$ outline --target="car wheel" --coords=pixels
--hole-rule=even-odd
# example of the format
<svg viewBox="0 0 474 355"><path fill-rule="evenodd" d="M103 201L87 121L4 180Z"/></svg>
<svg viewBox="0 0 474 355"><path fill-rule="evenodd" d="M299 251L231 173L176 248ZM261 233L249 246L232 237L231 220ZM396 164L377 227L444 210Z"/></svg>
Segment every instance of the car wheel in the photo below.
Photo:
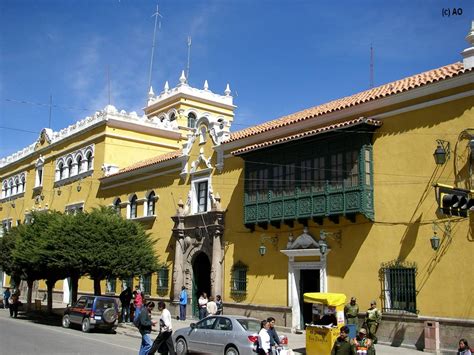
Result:
<svg viewBox="0 0 474 355"><path fill-rule="evenodd" d="M88 318L84 318L82 322L82 331L86 333L90 332L91 327L90 326L90 319Z"/></svg>
<svg viewBox="0 0 474 355"><path fill-rule="evenodd" d="M188 349L186 341L184 338L178 338L176 342L176 354L179 355L184 355L188 353Z"/></svg>
<svg viewBox="0 0 474 355"><path fill-rule="evenodd" d="M225 352L225 355L239 355L239 353L237 349L235 347L231 346L227 348Z"/></svg>
<svg viewBox="0 0 474 355"><path fill-rule="evenodd" d="M65 328L69 328L71 323L70 322L70 316L68 315L64 315L62 319L62 326Z"/></svg>
<svg viewBox="0 0 474 355"><path fill-rule="evenodd" d="M114 323L117 318L117 314L113 308L108 308L106 309L105 309L102 315L104 322L109 323Z"/></svg>

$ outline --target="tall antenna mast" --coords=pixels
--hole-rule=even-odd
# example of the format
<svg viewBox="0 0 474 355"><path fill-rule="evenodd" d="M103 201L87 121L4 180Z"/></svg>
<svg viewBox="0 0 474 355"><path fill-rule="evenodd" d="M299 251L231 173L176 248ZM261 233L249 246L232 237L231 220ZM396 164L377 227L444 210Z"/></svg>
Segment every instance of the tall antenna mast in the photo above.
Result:
<svg viewBox="0 0 474 355"><path fill-rule="evenodd" d="M49 111L48 128L52 129L51 128L51 124L52 114L52 94L50 94Z"/></svg>
<svg viewBox="0 0 474 355"><path fill-rule="evenodd" d="M155 18L154 29L152 46L151 55L150 68L149 73L148 90L151 86L151 80L153 67L154 57L155 42L156 38L156 33L158 21L158 17L162 17L163 16L159 13L159 9L157 4L156 8L156 12L151 16ZM161 21L160 23L160 28L161 26Z"/></svg>
<svg viewBox="0 0 474 355"><path fill-rule="evenodd" d="M371 42L370 49L370 80L369 87L372 88L374 87L374 62L373 47Z"/></svg>
<svg viewBox="0 0 474 355"><path fill-rule="evenodd" d="M188 42L187 40L188 50L187 66L187 70L186 77L189 83L189 79L190 63L190 57L191 45L192 41L191 36L188 36Z"/></svg>
<svg viewBox="0 0 474 355"><path fill-rule="evenodd" d="M109 65L107 65L107 78L108 94L108 105L112 104L111 103L111 97L110 82Z"/></svg>

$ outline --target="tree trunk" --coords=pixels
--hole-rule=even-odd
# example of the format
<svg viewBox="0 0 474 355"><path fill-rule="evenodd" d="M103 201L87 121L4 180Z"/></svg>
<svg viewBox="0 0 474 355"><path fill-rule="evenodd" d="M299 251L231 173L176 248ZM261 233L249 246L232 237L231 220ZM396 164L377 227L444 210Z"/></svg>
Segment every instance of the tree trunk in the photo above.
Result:
<svg viewBox="0 0 474 355"><path fill-rule="evenodd" d="M77 301L78 293L78 286L79 276L75 275L71 275L70 277L71 285L71 303L73 304Z"/></svg>
<svg viewBox="0 0 474 355"><path fill-rule="evenodd" d="M53 290L56 280L46 280L47 290L47 312L51 314L52 312L53 294Z"/></svg>
<svg viewBox="0 0 474 355"><path fill-rule="evenodd" d="M100 285L101 279L96 277L92 280L94 280L94 295L96 295L100 296L101 294L101 283Z"/></svg>
<svg viewBox="0 0 474 355"><path fill-rule="evenodd" d="M32 296L34 280L32 280L28 279L27 282L28 287L27 294L27 303L26 310L29 311L30 311L32 307L31 308L32 302Z"/></svg>

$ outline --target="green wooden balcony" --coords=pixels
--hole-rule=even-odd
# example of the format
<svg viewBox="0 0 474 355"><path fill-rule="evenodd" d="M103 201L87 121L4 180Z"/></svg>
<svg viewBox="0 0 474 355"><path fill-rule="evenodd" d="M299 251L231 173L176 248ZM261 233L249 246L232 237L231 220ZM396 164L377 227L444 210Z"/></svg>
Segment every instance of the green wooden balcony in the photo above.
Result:
<svg viewBox="0 0 474 355"><path fill-rule="evenodd" d="M295 188L294 191L288 191L276 194L271 191L264 193L258 193L251 195L246 193L244 207L244 222L246 225L271 223L269 224L287 223L296 220L302 220L313 219L318 222L322 223L322 218L328 217L336 221L339 216L343 216L351 220L355 220L355 214L361 214L370 220L374 220L373 191L371 186L360 184L356 186L335 188L326 182L325 186L317 190L313 188L307 189Z"/></svg>

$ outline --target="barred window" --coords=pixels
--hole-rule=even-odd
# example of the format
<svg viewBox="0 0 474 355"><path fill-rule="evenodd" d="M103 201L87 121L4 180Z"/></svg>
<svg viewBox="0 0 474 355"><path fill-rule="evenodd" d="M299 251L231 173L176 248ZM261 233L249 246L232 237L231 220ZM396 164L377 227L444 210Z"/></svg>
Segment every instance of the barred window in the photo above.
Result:
<svg viewBox="0 0 474 355"><path fill-rule="evenodd" d="M146 274L148 275L142 275L142 288L145 295L150 295L151 293L151 274Z"/></svg>
<svg viewBox="0 0 474 355"><path fill-rule="evenodd" d="M416 302L416 286L415 282L417 269L415 264L403 263L397 261L392 263L383 264L380 272L381 274L383 288L384 302L383 311L404 311L412 313L417 313Z"/></svg>
<svg viewBox="0 0 474 355"><path fill-rule="evenodd" d="M116 292L116 278L107 278L106 281L106 291L107 293L111 293L115 294Z"/></svg>
<svg viewBox="0 0 474 355"><path fill-rule="evenodd" d="M133 289L133 277L127 277L129 278L124 278L120 281L122 281L122 291L126 289L128 287L130 287L130 289Z"/></svg>
<svg viewBox="0 0 474 355"><path fill-rule="evenodd" d="M168 267L164 266L160 268L159 267L157 274L157 291L158 295L162 295L167 293L168 292L169 278L169 271Z"/></svg>
<svg viewBox="0 0 474 355"><path fill-rule="evenodd" d="M231 271L232 275L231 276L231 294L233 295L242 296L246 295L247 291L247 275L248 267L239 261L233 267Z"/></svg>

